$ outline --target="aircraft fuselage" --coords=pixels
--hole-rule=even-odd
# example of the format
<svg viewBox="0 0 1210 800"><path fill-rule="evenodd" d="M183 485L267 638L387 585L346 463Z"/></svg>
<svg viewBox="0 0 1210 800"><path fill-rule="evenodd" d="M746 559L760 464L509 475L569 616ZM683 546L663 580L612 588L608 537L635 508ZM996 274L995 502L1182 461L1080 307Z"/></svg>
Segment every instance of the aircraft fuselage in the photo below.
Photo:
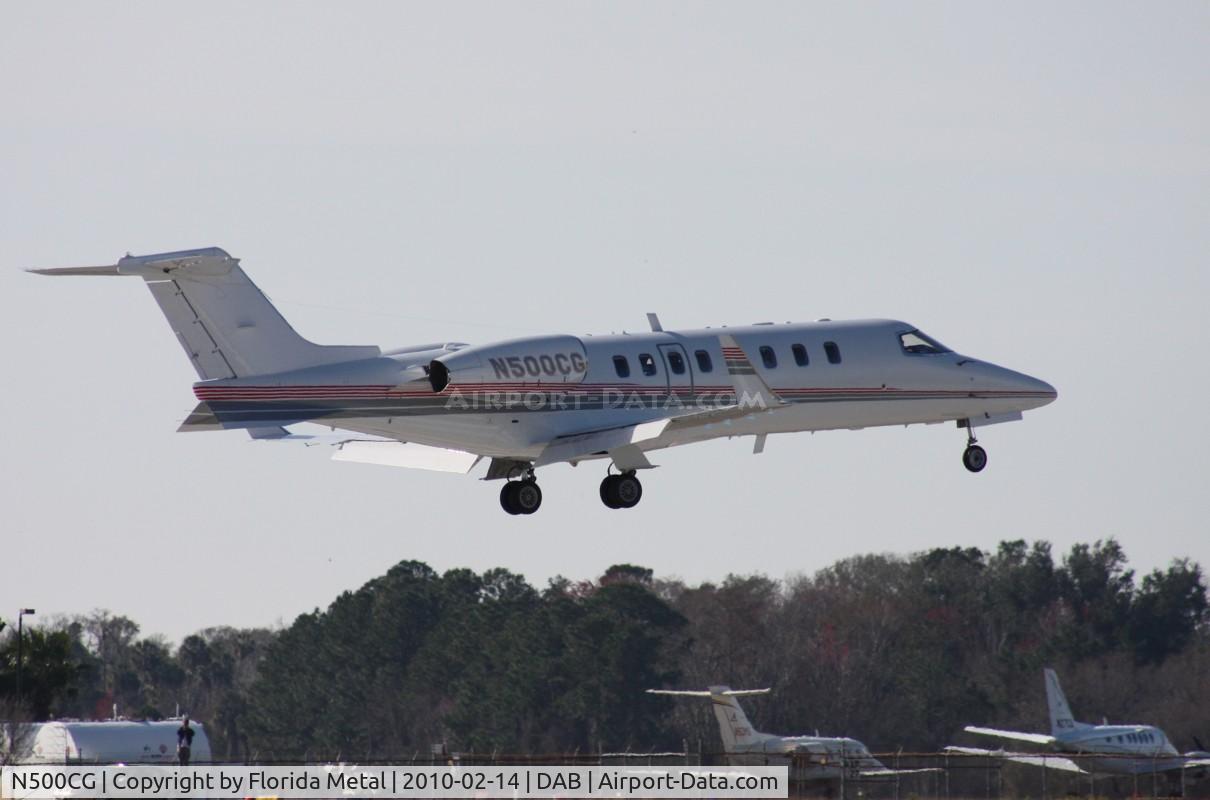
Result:
<svg viewBox="0 0 1210 800"><path fill-rule="evenodd" d="M720 333L733 337L758 377L785 403L711 424L669 428L642 447L651 450L719 437L967 420L996 420L1050 403L1057 394L1049 384L1020 373L948 351L908 352L899 337L915 329L906 323L878 320L754 326L602 336L542 336L478 346L445 345L278 374L198 382L194 390L223 428L280 425L308 421L440 447L458 448L495 457L535 460L551 440L583 431L671 418L690 418L699 411L734 407L746 401L733 380L734 363L720 341ZM417 366L429 373L424 379L414 377Z"/></svg>

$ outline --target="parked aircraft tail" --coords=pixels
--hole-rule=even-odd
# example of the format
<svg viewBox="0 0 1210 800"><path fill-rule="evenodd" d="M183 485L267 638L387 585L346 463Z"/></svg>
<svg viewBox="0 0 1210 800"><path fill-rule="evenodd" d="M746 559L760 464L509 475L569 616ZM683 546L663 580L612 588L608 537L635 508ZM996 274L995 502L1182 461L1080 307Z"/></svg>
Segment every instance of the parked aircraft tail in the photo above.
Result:
<svg viewBox="0 0 1210 800"><path fill-rule="evenodd" d="M269 374L380 355L376 346L320 346L300 337L240 267L238 261L220 248L215 247L139 256L126 256L111 266L29 270L40 275L73 275L142 276L202 380Z"/></svg>
<svg viewBox="0 0 1210 800"><path fill-rule="evenodd" d="M1053 736L1058 737L1062 733L1083 726L1083 724L1075 722L1066 698L1062 690L1056 672L1050 668L1044 668L1044 677L1050 718Z"/></svg>
<svg viewBox="0 0 1210 800"><path fill-rule="evenodd" d="M689 696L709 698L714 710L726 752L733 752L756 744L768 738L768 735L755 730L736 698L742 696L748 696L768 693L771 689L745 690L733 690L726 686L712 686L706 691L660 690L647 690L648 693L676 696Z"/></svg>

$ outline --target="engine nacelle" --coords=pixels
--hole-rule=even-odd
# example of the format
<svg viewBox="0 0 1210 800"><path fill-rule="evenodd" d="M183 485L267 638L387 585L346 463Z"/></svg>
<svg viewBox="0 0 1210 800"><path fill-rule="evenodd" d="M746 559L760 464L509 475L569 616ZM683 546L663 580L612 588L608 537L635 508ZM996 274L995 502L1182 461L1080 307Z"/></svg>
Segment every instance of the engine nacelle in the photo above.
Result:
<svg viewBox="0 0 1210 800"><path fill-rule="evenodd" d="M429 380L435 392L441 392L450 386L474 389L486 385L536 385L579 383L585 378L588 366L585 350L581 341L574 336L546 336L512 340L486 346L465 348L432 361L429 368Z"/></svg>

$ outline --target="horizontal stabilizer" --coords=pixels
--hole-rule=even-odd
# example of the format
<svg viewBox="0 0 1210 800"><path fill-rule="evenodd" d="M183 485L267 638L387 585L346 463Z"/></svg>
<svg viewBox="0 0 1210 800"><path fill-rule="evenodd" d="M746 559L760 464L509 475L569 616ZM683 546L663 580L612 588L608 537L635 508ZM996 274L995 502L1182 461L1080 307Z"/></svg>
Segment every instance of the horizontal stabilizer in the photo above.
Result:
<svg viewBox="0 0 1210 800"><path fill-rule="evenodd" d="M375 346L319 346L299 336L258 287L246 275L236 259L218 247L211 247L138 256L127 255L113 265L38 269L28 270L37 274L55 276L133 276L142 278L168 321L173 332L200 378L208 380L277 373L336 363L377 357L381 351Z"/></svg>
<svg viewBox="0 0 1210 800"><path fill-rule="evenodd" d="M965 726L964 731L971 733L1044 745L1056 743L1055 737L1049 735L987 728L972 726Z"/></svg>
<svg viewBox="0 0 1210 800"><path fill-rule="evenodd" d="M27 272L44 275L79 276L117 276L122 274L119 270L117 264L107 266L90 266L59 268L50 268L28 269Z"/></svg>
<svg viewBox="0 0 1210 800"><path fill-rule="evenodd" d="M354 440L343 443L333 456L333 460L428 470L442 472L467 473L477 464L481 457L475 454L463 451L394 441Z"/></svg>

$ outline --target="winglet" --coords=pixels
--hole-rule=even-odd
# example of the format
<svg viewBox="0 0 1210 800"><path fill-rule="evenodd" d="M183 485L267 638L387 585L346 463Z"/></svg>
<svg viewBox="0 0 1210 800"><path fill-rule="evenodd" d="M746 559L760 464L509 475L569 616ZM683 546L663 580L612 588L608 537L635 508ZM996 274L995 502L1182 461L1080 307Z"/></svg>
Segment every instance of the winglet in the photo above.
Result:
<svg viewBox="0 0 1210 800"><path fill-rule="evenodd" d="M786 404L759 375L744 351L730 334L723 334L718 337L728 371L734 385L738 404L754 411L761 411Z"/></svg>

